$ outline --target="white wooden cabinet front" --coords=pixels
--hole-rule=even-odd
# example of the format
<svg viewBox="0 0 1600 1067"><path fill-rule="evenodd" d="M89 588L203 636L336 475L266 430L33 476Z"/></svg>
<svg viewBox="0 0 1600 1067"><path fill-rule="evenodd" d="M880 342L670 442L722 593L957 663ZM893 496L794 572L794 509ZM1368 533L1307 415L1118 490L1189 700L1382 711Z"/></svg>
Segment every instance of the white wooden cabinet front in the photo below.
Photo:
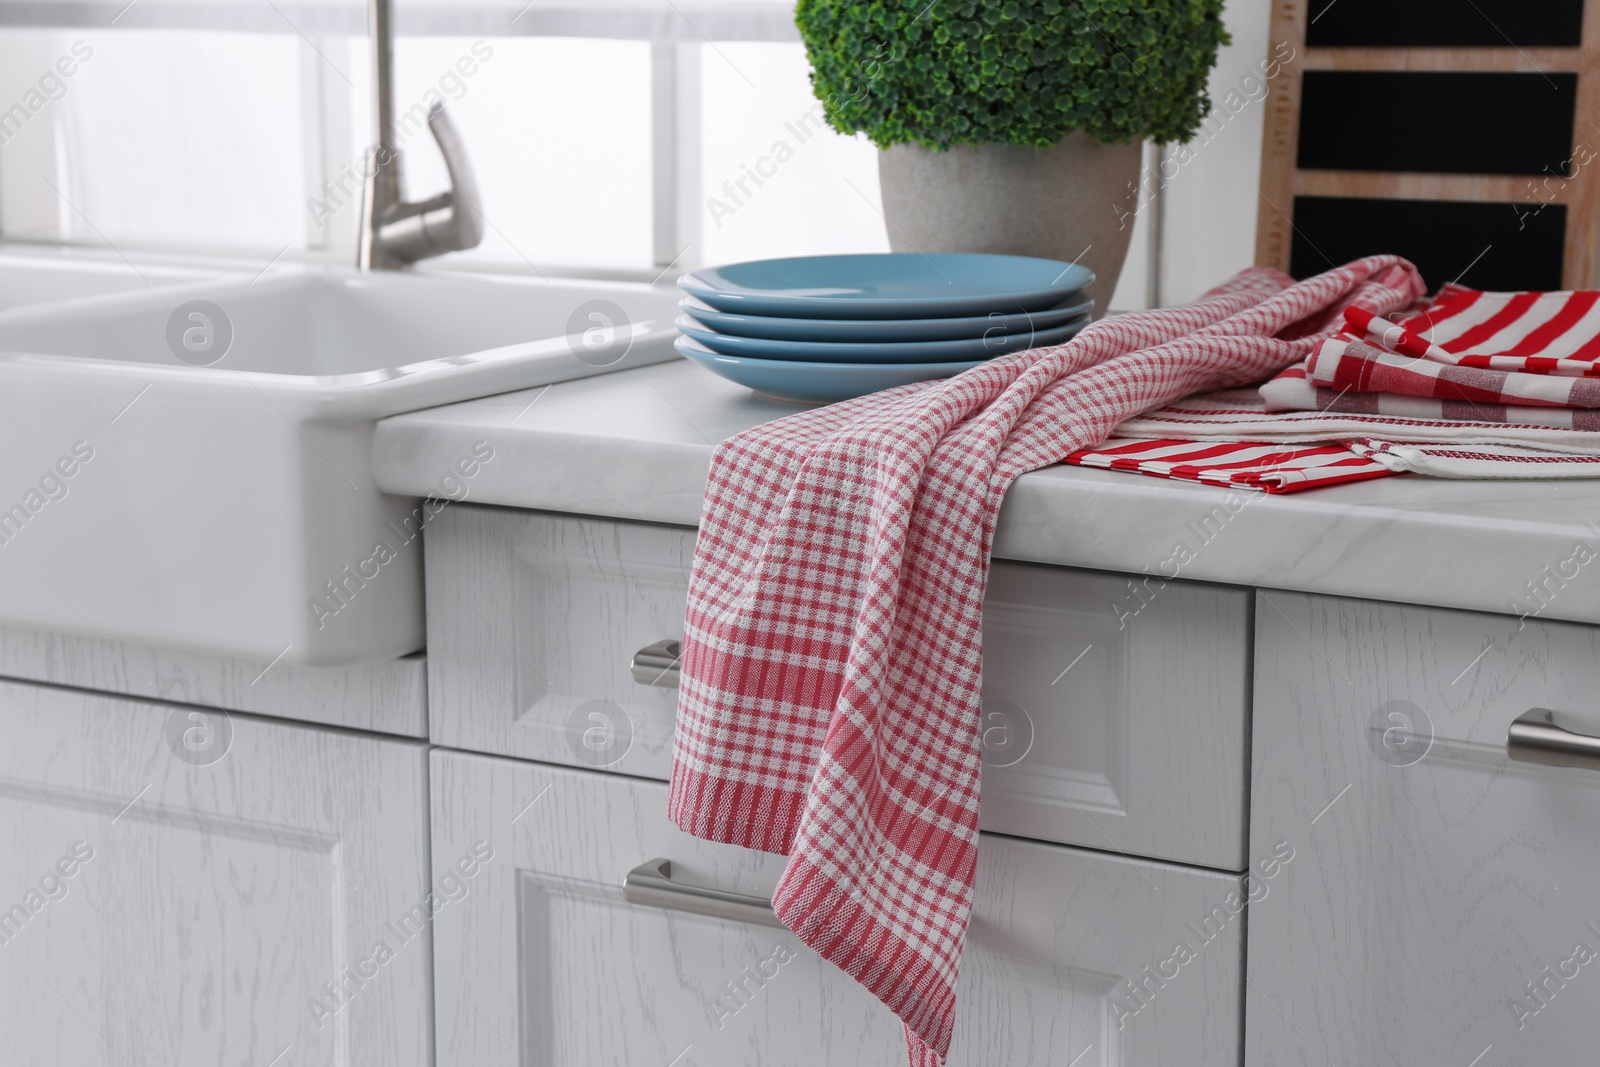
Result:
<svg viewBox="0 0 1600 1067"><path fill-rule="evenodd" d="M983 828L1007 834L1237 871L1245 867L1246 752L1250 600L1247 591L1188 583L1133 583L1126 577L998 561L992 569L985 613ZM677 690L636 682L628 669L635 651L663 639L680 639L695 532L690 530L458 505L439 515L429 527L426 549L431 737L442 746L667 779Z"/></svg>
<svg viewBox="0 0 1600 1067"><path fill-rule="evenodd" d="M100 637L52 633L19 627L0 626L0 676L153 700L209 707L324 725L421 738L427 737L425 656L418 654L336 668L291 666L278 662L248 662L199 653L107 641Z"/></svg>
<svg viewBox="0 0 1600 1067"><path fill-rule="evenodd" d="M426 747L415 743L7 681L0 687L0 968L0 1062L9 1067L426 1067L431 1061L430 939L415 910L428 893Z"/></svg>
<svg viewBox="0 0 1600 1067"><path fill-rule="evenodd" d="M1600 1031L1600 770L1551 767L1506 758L1509 724L1532 707L1553 709L1577 732L1600 736L1600 630L1581 626L1273 592L1261 593L1254 720L1252 853L1285 839L1297 853L1269 894L1249 910L1248 1064L1254 1067L1416 1064L1547 1067L1595 1063Z"/></svg>
<svg viewBox="0 0 1600 1067"><path fill-rule="evenodd" d="M671 859L673 880L755 896L769 896L781 872L783 859L699 841L677 831L665 817L665 784L436 749L432 757L434 881L457 877L461 896L435 918L438 1067L760 1066L899 1065L905 1061L901 1028L884 1008L783 930L627 903L621 881L636 864L657 857ZM977 904L962 965L952 1065L1236 1067L1239 1057L1243 918L1226 907L1239 877L985 835L980 856Z"/></svg>
<svg viewBox="0 0 1600 1067"><path fill-rule="evenodd" d="M430 524L425 541L428 642L441 656L429 665L430 736L437 745L664 778L670 768L676 689L635 683L629 668L635 652L656 641L681 638L695 530L581 519L460 505L443 510Z"/></svg>

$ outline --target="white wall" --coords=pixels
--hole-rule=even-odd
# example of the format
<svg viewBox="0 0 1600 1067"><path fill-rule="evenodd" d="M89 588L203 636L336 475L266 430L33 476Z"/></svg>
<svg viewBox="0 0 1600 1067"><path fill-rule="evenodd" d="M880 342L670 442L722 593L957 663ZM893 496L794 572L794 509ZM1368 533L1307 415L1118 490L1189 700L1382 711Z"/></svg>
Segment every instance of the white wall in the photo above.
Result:
<svg viewBox="0 0 1600 1067"><path fill-rule="evenodd" d="M1183 149L1168 145L1165 173L1173 175L1161 191L1162 212L1158 299L1164 305L1186 302L1253 262L1262 134L1266 110L1265 97L1248 98L1254 84L1246 79L1258 73L1269 51L1270 0L1229 0L1223 17L1234 42L1222 50L1210 82L1214 111L1208 127L1187 147L1192 158L1172 171ZM1232 91L1235 103L1244 99L1236 114L1229 114L1223 103ZM1274 93L1285 75L1279 74L1280 83L1265 83L1266 94Z"/></svg>

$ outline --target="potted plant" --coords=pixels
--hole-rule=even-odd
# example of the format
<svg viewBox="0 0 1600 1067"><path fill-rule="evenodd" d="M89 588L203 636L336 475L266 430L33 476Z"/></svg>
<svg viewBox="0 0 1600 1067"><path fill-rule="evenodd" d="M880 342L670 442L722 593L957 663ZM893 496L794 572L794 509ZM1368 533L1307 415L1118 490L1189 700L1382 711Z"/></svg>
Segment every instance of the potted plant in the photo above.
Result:
<svg viewBox="0 0 1600 1067"><path fill-rule="evenodd" d="M1212 107L1206 84L1220 45L1229 40L1221 21L1222 0L930 0L799 0L795 15L811 61L813 87L831 126L847 134L863 132L877 145L884 212L892 248L898 251L986 251L1082 261L1100 278L1089 294L1105 309L1126 255L1137 196L1142 139L1188 141Z"/></svg>

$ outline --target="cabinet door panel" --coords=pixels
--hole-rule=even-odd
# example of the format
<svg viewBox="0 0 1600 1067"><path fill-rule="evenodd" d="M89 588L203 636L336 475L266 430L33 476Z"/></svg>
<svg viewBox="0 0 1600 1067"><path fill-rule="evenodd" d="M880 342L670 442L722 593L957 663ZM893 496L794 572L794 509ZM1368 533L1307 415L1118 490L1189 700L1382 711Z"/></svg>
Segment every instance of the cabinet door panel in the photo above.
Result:
<svg viewBox="0 0 1600 1067"><path fill-rule="evenodd" d="M1249 602L1245 591L1174 582L1145 592L1143 602L1124 576L996 561L992 567L984 610L984 749L982 827L996 832L1232 870L1244 868Z"/></svg>
<svg viewBox="0 0 1600 1067"><path fill-rule="evenodd" d="M1505 744L1511 722L1532 707L1554 708L1572 729L1600 737L1600 633L1589 627L1274 592L1262 594L1254 722L1252 852L1287 839L1297 854L1270 896L1251 908L1249 930L1248 1063L1256 1065L1430 1063L1495 1065L1593 1062L1600 971L1600 912L1593 886L1600 883L1600 770L1552 767L1508 759Z"/></svg>
<svg viewBox="0 0 1600 1067"><path fill-rule="evenodd" d="M30 1066L147 1064L210 1067L222 1064L416 1065L428 1064L430 946L424 929L402 929L427 891L425 749L417 744L36 686L0 683L0 849L0 1032L8 1037L0 1062ZM344 989L331 997L325 982Z"/></svg>
<svg viewBox="0 0 1600 1067"><path fill-rule="evenodd" d="M688 577L695 539L695 530L457 506L442 512L430 526L425 544L429 643L441 653L428 672L431 739L445 746L662 778L669 776L677 689L637 683L629 671L635 652L660 640L681 638Z"/></svg>
<svg viewBox="0 0 1600 1067"><path fill-rule="evenodd" d="M853 982L780 929L629 903L619 888L626 873L646 859L668 858L674 882L768 898L782 871L782 858L701 842L677 831L665 816L666 787L659 783L437 750L433 757L435 880L470 855L493 854L477 868L462 904L443 910L436 920L439 1067L581 1067L605 1063L728 1065L902 1064L904 1049L899 1023ZM953 1066L1004 1063L1095 1065L1237 1065L1243 916L1195 932L1239 885L1237 877L986 835L980 853L978 900L962 965ZM1159 974L1180 940L1189 943L1193 956Z"/></svg>

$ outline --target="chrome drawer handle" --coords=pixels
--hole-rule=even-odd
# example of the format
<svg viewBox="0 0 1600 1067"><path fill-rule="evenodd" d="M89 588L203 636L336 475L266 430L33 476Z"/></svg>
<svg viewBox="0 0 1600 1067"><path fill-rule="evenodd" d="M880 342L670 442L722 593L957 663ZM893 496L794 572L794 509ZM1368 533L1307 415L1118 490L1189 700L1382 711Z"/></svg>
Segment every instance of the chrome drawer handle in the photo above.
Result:
<svg viewBox="0 0 1600 1067"><path fill-rule="evenodd" d="M739 894L710 888L691 886L670 881L671 860L657 857L641 864L627 874L623 883L624 898L631 903L709 916L744 923L786 928L776 916L770 902L764 898Z"/></svg>
<svg viewBox="0 0 1600 1067"><path fill-rule="evenodd" d="M656 642L641 649L634 655L631 664L631 671L634 681L640 684L664 688L679 688L679 665L681 646L679 641L669 639Z"/></svg>
<svg viewBox="0 0 1600 1067"><path fill-rule="evenodd" d="M1510 759L1558 766L1600 769L1600 738L1572 732L1555 724L1553 711L1534 707L1520 716L1509 726L1506 746Z"/></svg>

